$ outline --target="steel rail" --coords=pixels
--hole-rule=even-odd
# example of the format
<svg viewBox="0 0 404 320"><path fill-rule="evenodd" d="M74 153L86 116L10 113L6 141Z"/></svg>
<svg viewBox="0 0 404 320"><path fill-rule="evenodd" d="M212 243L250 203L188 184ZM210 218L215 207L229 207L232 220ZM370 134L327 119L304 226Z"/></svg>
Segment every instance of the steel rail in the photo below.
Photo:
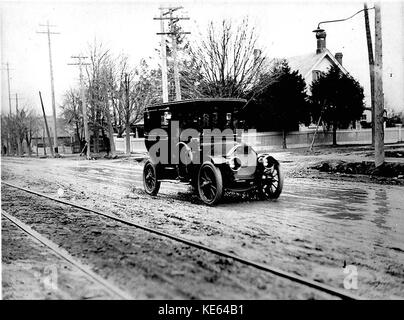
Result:
<svg viewBox="0 0 404 320"><path fill-rule="evenodd" d="M11 184L2 180L1 183L17 189L67 205L73 207L105 217L137 228L157 235L162 236L187 245L193 247L212 253L219 256L225 257L260 270L279 276L304 285L306 286L345 300L362 300L359 296L345 292L342 290L323 284L319 282L302 277L283 270L260 263L255 262L251 260L242 258L236 255L217 249L212 248L196 242L145 226L126 219L123 219L111 214L99 211L99 210L88 208L81 205L69 202L35 191Z"/></svg>
<svg viewBox="0 0 404 320"><path fill-rule="evenodd" d="M66 251L50 240L43 236L21 221L15 217L8 213L2 209L0 214L3 216L14 224L26 233L40 242L53 252L58 256L64 259L82 271L86 275L94 281L99 284L110 293L122 299L129 300L134 299L130 295L126 293L108 281L95 273L87 266L78 261Z"/></svg>

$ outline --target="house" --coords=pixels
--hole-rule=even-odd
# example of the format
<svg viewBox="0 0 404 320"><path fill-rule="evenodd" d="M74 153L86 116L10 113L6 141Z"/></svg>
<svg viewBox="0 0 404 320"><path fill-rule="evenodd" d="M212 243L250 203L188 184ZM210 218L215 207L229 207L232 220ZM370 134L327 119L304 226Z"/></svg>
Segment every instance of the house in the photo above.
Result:
<svg viewBox="0 0 404 320"><path fill-rule="evenodd" d="M73 139L74 133L70 131L67 125L63 119L57 117L57 131L59 152L65 153L70 150L73 144ZM33 147L39 146L39 148L43 148L44 144L49 148L49 143L44 122L43 119L40 119L39 124L39 130L33 138L31 143ZM52 143L53 143L53 130L54 124L52 116L46 116L47 122Z"/></svg>
<svg viewBox="0 0 404 320"><path fill-rule="evenodd" d="M310 94L310 86L313 81L317 80L322 72L327 72L330 67L335 66L339 68L345 75L349 72L344 68L342 60L343 56L342 52L338 52L333 55L326 47L326 32L322 29L318 29L313 32L316 32L317 46L316 51L308 54L288 58L289 65L292 70L297 71L303 76L308 88L308 94ZM370 110L365 110L362 120L369 122L371 115Z"/></svg>

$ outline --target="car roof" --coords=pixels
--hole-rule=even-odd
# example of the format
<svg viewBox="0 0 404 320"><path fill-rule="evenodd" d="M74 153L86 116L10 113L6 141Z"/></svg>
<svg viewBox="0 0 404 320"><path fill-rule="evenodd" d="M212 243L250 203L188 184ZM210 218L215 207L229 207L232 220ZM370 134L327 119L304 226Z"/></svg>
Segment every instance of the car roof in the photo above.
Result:
<svg viewBox="0 0 404 320"><path fill-rule="evenodd" d="M231 106L229 105L235 106L239 108L246 104L247 100L238 98L203 98L199 99L185 100L156 104L146 107L146 111L152 111L169 110L187 108L202 108L218 106Z"/></svg>

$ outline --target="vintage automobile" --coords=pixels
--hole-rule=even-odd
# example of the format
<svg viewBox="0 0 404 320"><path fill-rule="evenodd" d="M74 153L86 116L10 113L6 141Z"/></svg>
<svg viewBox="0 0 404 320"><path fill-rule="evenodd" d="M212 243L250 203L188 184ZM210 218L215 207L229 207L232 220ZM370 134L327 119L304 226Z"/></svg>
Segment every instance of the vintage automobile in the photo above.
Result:
<svg viewBox="0 0 404 320"><path fill-rule="evenodd" d="M225 191L244 192L255 188L262 199L275 199L279 197L282 191L283 183L279 162L267 153L257 154L251 146L241 142L241 136L238 127L241 121L238 117L239 112L247 102L243 99L217 98L210 98L164 103L147 107L144 113L144 120L145 142L150 158L144 165L143 176L143 183L146 193L154 196L158 193L161 181L175 180L191 184L203 202L208 205L215 205L220 201Z"/></svg>

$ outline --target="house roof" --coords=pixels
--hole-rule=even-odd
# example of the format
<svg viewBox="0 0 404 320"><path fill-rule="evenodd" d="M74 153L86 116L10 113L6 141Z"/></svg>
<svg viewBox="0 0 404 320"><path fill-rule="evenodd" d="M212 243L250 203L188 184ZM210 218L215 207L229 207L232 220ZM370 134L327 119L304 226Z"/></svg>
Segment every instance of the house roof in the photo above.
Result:
<svg viewBox="0 0 404 320"><path fill-rule="evenodd" d="M324 59L330 59L331 63L339 67L343 73L347 74L348 72L336 59L327 48L322 53L318 54L316 53L312 53L291 57L287 59L292 70L298 70L304 78L313 71L318 64Z"/></svg>
<svg viewBox="0 0 404 320"><path fill-rule="evenodd" d="M309 53L311 54L306 54L292 57L288 58L289 65L292 70L296 70L298 71L304 76L309 72L319 59L319 55L315 53Z"/></svg>

